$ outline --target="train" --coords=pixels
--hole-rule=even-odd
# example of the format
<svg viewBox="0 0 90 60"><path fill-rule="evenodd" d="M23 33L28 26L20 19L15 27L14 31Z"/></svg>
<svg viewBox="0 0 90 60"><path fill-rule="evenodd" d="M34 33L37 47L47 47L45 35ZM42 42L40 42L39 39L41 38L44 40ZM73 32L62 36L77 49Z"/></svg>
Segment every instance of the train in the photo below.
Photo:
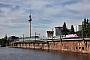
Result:
<svg viewBox="0 0 90 60"><path fill-rule="evenodd" d="M68 34L68 35L61 37L64 38L78 38L80 37L76 34Z"/></svg>

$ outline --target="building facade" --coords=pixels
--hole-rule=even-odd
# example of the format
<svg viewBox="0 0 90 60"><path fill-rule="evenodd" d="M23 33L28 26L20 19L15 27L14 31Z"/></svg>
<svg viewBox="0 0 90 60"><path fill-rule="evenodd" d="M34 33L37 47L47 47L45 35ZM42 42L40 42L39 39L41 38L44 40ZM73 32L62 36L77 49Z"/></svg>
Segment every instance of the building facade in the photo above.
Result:
<svg viewBox="0 0 90 60"><path fill-rule="evenodd" d="M82 30L82 25L80 24L74 27L75 31L76 32Z"/></svg>
<svg viewBox="0 0 90 60"><path fill-rule="evenodd" d="M64 28L62 27L55 27L51 30L53 31L47 31L46 36L47 38L51 38L57 36L59 36L60 38L61 30Z"/></svg>
<svg viewBox="0 0 90 60"><path fill-rule="evenodd" d="M52 38L54 33L54 31L47 31L47 36L48 38Z"/></svg>
<svg viewBox="0 0 90 60"><path fill-rule="evenodd" d="M60 36L61 32L61 29L62 31L63 27L55 27L54 30L54 36Z"/></svg>

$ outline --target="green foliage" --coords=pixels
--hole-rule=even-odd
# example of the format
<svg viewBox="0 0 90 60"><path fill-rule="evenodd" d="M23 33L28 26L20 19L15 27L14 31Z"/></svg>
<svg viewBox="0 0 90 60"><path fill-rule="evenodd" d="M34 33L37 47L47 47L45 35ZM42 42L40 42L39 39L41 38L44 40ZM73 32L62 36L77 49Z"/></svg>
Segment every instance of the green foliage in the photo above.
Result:
<svg viewBox="0 0 90 60"><path fill-rule="evenodd" d="M66 26L66 23L64 21L62 33L63 35L67 35L69 31Z"/></svg>
<svg viewBox="0 0 90 60"><path fill-rule="evenodd" d="M82 37L82 29L81 31L77 31L76 33L81 39Z"/></svg>
<svg viewBox="0 0 90 60"><path fill-rule="evenodd" d="M84 18L84 21L82 23L82 30L75 33L80 37L89 38L90 38L90 23L88 19ZM83 35L82 36L82 34L83 34Z"/></svg>
<svg viewBox="0 0 90 60"><path fill-rule="evenodd" d="M88 19L85 18L83 23L82 24L83 35L84 39L86 37L90 37L90 21L89 23Z"/></svg>
<svg viewBox="0 0 90 60"><path fill-rule="evenodd" d="M75 34L74 28L72 24L71 26L71 29L70 34Z"/></svg>
<svg viewBox="0 0 90 60"><path fill-rule="evenodd" d="M2 45L6 44L6 42L7 40L3 38L1 39L0 40L0 45Z"/></svg>
<svg viewBox="0 0 90 60"><path fill-rule="evenodd" d="M87 32L87 36L90 37L90 22L88 23Z"/></svg>

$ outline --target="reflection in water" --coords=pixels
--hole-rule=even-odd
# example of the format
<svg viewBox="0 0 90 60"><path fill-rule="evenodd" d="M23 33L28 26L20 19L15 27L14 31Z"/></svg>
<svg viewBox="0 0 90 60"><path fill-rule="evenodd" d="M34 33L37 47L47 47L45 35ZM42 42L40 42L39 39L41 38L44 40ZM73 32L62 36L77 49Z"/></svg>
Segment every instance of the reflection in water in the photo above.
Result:
<svg viewBox="0 0 90 60"><path fill-rule="evenodd" d="M82 54L74 53L60 52L50 52L35 50L26 49L12 48L4 47L0 47L0 60L90 60L90 55L88 54Z"/></svg>

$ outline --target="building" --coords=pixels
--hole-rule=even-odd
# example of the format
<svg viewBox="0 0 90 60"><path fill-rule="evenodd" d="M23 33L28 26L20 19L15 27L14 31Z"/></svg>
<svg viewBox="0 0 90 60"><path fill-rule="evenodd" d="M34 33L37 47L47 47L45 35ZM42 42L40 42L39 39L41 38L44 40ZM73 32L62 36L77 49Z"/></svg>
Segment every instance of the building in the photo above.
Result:
<svg viewBox="0 0 90 60"><path fill-rule="evenodd" d="M82 25L80 24L74 27L75 31L76 32L82 30Z"/></svg>
<svg viewBox="0 0 90 60"><path fill-rule="evenodd" d="M62 31L63 27L55 27L54 30L54 36L60 36L61 32L61 29Z"/></svg>
<svg viewBox="0 0 90 60"><path fill-rule="evenodd" d="M54 33L54 31L47 31L47 36L48 38L52 38Z"/></svg>
<svg viewBox="0 0 90 60"><path fill-rule="evenodd" d="M48 38L56 37L57 36L58 37L59 36L60 38L61 30L64 28L62 27L53 27L55 28L51 30L53 31L47 31L46 36Z"/></svg>
<svg viewBox="0 0 90 60"><path fill-rule="evenodd" d="M11 36L7 38L9 39L8 40L12 41L17 40L20 38L15 36Z"/></svg>

